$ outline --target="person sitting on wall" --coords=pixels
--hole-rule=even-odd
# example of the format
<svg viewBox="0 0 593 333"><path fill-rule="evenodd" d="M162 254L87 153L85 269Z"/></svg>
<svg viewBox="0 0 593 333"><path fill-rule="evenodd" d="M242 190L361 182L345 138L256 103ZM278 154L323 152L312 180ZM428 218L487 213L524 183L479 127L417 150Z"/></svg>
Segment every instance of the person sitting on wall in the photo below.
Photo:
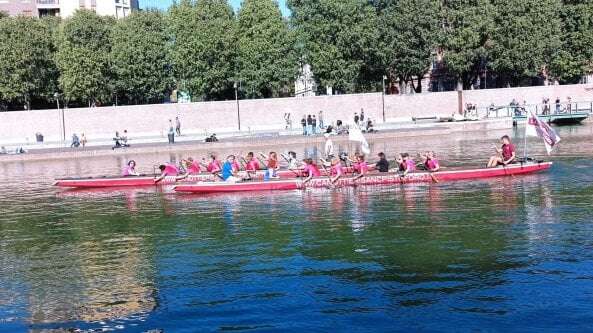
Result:
<svg viewBox="0 0 593 333"><path fill-rule="evenodd" d="M219 141L216 136L216 134L212 134L211 136L206 138L205 141L206 142L217 142Z"/></svg>
<svg viewBox="0 0 593 333"><path fill-rule="evenodd" d="M75 148L80 146L80 142L79 138L75 132L72 136L72 138L71 147L75 147Z"/></svg>

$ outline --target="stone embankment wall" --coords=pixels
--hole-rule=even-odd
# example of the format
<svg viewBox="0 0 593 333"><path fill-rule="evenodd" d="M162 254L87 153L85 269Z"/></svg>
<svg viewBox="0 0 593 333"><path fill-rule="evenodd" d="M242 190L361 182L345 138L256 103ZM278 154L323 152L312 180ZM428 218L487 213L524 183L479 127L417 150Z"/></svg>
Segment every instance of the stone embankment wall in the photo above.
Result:
<svg viewBox="0 0 593 333"><path fill-rule="evenodd" d="M40 131L45 137L45 141L59 141L62 135L62 123L65 123L65 132L68 141L73 133L85 133L89 140L112 137L116 130L122 131L127 129L131 137L166 136L169 120L179 116L182 123L182 133L193 134L220 133L238 130L237 103L233 101L127 106L65 109L63 122L60 113L57 109L10 112L0 113L0 143L5 144L31 142L35 141L35 133ZM348 95L249 100L239 100L241 131L277 129L284 129L284 114L290 112L294 128L300 128L300 120L303 115L316 114L323 109L325 124L340 119L346 122L351 122L354 113L364 109L365 115L379 124L383 119L383 108L382 95L378 93ZM593 85L568 85L463 91L462 103L473 103L483 108L493 103L497 105L506 105L514 98L521 103L525 101L529 104L541 103L542 97L548 97L552 101L559 96L563 102L569 95L573 102L593 100ZM449 116L458 111L460 99L457 91L411 95L384 95L385 116L388 121L409 120L413 117Z"/></svg>

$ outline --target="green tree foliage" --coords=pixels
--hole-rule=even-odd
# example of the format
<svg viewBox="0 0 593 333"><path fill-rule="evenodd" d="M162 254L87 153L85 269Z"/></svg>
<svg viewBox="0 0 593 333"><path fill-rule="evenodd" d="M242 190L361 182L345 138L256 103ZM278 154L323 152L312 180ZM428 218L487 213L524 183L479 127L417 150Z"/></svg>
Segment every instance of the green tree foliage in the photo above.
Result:
<svg viewBox="0 0 593 333"><path fill-rule="evenodd" d="M99 16L90 10L79 10L61 26L59 37L59 47L56 57L60 74L59 83L67 102L77 101L81 103L104 102L111 100L114 90L111 78L109 59L111 47L110 42L111 30L115 23L113 17Z"/></svg>
<svg viewBox="0 0 593 333"><path fill-rule="evenodd" d="M53 89L55 76L55 65L52 60L53 48L52 41L49 37L50 33L46 25L39 19L22 17L0 19L0 69L0 99L17 103L24 103L30 110L31 102L34 98L48 97Z"/></svg>
<svg viewBox="0 0 593 333"><path fill-rule="evenodd" d="M561 45L557 48L555 56L550 69L551 75L562 82L571 83L577 83L583 75L593 72L593 30L593 0L565 0L560 10L561 32Z"/></svg>
<svg viewBox="0 0 593 333"><path fill-rule="evenodd" d="M439 38L440 50L445 66L449 72L461 82L466 89L476 80L482 65L488 54L487 50L489 41L489 37L494 25L494 7L489 0L441 0L441 32Z"/></svg>
<svg viewBox="0 0 593 333"><path fill-rule="evenodd" d="M348 93L360 91L380 81L384 71L379 60L379 31L377 15L375 9L369 2L361 0L289 0L288 4L292 12L292 20L304 45L303 61L310 63L313 73L319 81L321 86L332 86L335 90Z"/></svg>
<svg viewBox="0 0 593 333"><path fill-rule="evenodd" d="M245 94L251 97L268 97L279 96L282 92L295 77L297 72L297 63L294 50L295 40L293 34L289 31L288 24L283 18L276 0L244 0L238 16L238 59L239 77L245 90Z"/></svg>
<svg viewBox="0 0 593 333"><path fill-rule="evenodd" d="M516 87L522 79L534 77L545 72L551 63L555 51L561 47L560 38L560 0L492 0L495 7L495 28L492 32L489 56L492 68L498 75L503 85L509 84Z"/></svg>
<svg viewBox="0 0 593 333"><path fill-rule="evenodd" d="M113 31L111 41L111 60L112 70L115 76L115 85L117 92L127 100L135 103L144 102L162 102L164 98L171 89L173 82L168 56L168 39L164 17L159 11L144 11L135 13L117 22Z"/></svg>
<svg viewBox="0 0 593 333"><path fill-rule="evenodd" d="M422 91L421 80L430 68L432 56L436 49L439 30L438 0L396 0L380 9L380 17L382 37L381 39L384 43L385 61L390 73L398 78L400 82L409 82L413 84L414 78L418 82L414 87L417 93Z"/></svg>

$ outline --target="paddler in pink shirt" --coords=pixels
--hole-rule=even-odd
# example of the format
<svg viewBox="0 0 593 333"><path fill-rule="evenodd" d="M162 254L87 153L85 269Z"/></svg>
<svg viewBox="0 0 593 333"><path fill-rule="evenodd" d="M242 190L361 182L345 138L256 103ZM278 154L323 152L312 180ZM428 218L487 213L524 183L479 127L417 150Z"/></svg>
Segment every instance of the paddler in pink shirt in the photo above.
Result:
<svg viewBox="0 0 593 333"><path fill-rule="evenodd" d="M220 163L217 159L215 155L211 155L210 157L210 161L208 165L206 167L207 172L214 174L218 174L222 169Z"/></svg>
<svg viewBox="0 0 593 333"><path fill-rule="evenodd" d="M361 178L365 176L368 172L368 166L365 160L365 156L361 154L357 154L359 155L356 155L356 162L353 163L353 167L357 174L354 178L354 180L360 179Z"/></svg>
<svg viewBox="0 0 593 333"><path fill-rule="evenodd" d="M136 163L134 160L130 160L127 164L127 166L123 169L122 174L123 177L134 176L139 176L139 174L135 169Z"/></svg>
<svg viewBox="0 0 593 333"><path fill-rule="evenodd" d="M201 173L201 169L200 164L191 157L188 157L187 160L183 160L184 163L186 167L186 173L182 176L177 179L178 180L184 179L191 175L197 175Z"/></svg>
<svg viewBox="0 0 593 333"><path fill-rule="evenodd" d="M416 167L415 163L408 153L403 153L402 155L401 153L400 171L404 171L403 172L402 176L406 176L409 173L416 171Z"/></svg>
<svg viewBox="0 0 593 333"><path fill-rule="evenodd" d="M246 164L245 168L249 179L253 177L257 172L260 168L260 164L259 163L255 157L253 152L249 152L246 157Z"/></svg>
<svg viewBox="0 0 593 333"><path fill-rule="evenodd" d="M303 180L303 184L305 184L315 177L320 177L321 173L316 165L311 158L307 158L303 160L304 164L303 173L307 173L309 175Z"/></svg>
<svg viewBox="0 0 593 333"><path fill-rule="evenodd" d="M436 157L435 153L431 151L428 151L423 157L424 161L423 164L426 170L432 172L436 172L440 170L440 166L439 162Z"/></svg>
<svg viewBox="0 0 593 333"><path fill-rule="evenodd" d="M162 181L165 177L170 176L178 176L179 172L179 169L174 165L170 163L165 163L167 164L160 165L159 168L161 172L161 174L159 177L155 178L155 183Z"/></svg>
<svg viewBox="0 0 593 333"><path fill-rule="evenodd" d="M331 166L330 173L330 181L333 185L334 184L344 175L344 172L341 160L337 157L330 162L327 161L323 159L321 159L325 166Z"/></svg>

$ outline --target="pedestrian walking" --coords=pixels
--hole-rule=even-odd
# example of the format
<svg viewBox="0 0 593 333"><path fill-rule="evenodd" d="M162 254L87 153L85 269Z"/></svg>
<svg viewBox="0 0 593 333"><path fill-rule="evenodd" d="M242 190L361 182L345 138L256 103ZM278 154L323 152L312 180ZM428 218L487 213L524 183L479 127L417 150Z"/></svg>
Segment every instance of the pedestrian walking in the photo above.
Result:
<svg viewBox="0 0 593 333"><path fill-rule="evenodd" d="M312 133L314 136L317 132L317 120L315 115L312 115Z"/></svg>
<svg viewBox="0 0 593 333"><path fill-rule="evenodd" d="M364 114L364 110L365 109L361 108L360 118L359 120L361 125L364 125L364 118L365 118Z"/></svg>
<svg viewBox="0 0 593 333"><path fill-rule="evenodd" d="M168 142L169 144L173 144L174 143L175 135L176 132L171 119L169 119L169 123L168 138Z"/></svg>
<svg viewBox="0 0 593 333"><path fill-rule="evenodd" d="M81 134L80 142L83 148L85 148L87 141L87 139L84 133Z"/></svg>
<svg viewBox="0 0 593 333"><path fill-rule="evenodd" d="M359 124L359 120L360 120L358 113L355 113L354 116L354 124L357 125Z"/></svg>
<svg viewBox="0 0 593 333"><path fill-rule="evenodd" d="M325 128L324 123L323 111L320 110L318 116L318 121L319 129L322 130Z"/></svg>
<svg viewBox="0 0 593 333"><path fill-rule="evenodd" d="M179 118L178 115L175 119L176 126L175 127L176 132L177 136L180 136L181 134L181 123Z"/></svg>
<svg viewBox="0 0 593 333"><path fill-rule="evenodd" d="M307 134L307 130L306 128L307 124L305 115L304 114L301 120L301 124L303 128L303 136L306 136Z"/></svg>

